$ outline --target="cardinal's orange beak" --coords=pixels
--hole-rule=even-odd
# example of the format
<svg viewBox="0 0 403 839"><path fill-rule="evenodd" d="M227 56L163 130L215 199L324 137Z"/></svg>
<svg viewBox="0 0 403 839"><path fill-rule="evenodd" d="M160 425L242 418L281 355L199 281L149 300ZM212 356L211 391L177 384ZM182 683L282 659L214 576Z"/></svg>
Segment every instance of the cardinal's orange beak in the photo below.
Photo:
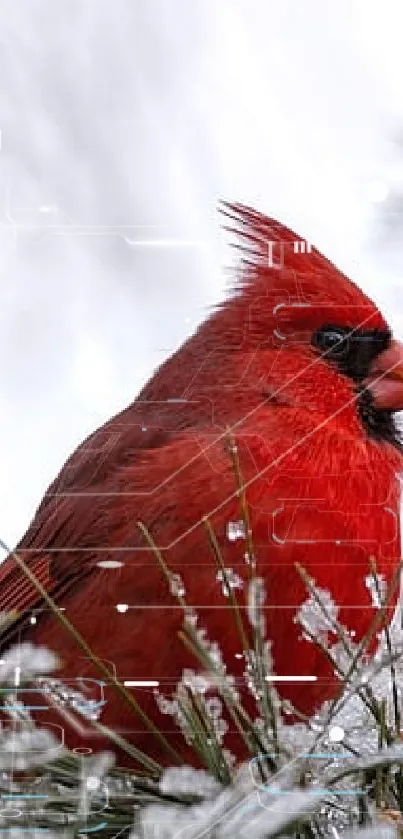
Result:
<svg viewBox="0 0 403 839"><path fill-rule="evenodd" d="M381 409L393 411L398 411L403 410L403 343L393 340L389 348L379 355L374 361L370 368L369 375L363 382L373 394L375 407Z"/></svg>

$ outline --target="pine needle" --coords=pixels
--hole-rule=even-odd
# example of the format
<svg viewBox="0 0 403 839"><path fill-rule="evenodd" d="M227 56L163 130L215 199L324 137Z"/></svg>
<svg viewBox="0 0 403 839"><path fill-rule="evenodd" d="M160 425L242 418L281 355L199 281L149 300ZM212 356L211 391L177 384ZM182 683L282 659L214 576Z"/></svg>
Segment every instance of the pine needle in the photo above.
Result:
<svg viewBox="0 0 403 839"><path fill-rule="evenodd" d="M248 559L248 566L250 575L253 576L256 568L256 557L253 543L252 532L248 507L246 499L245 487L242 474L239 460L238 449L235 438L232 433L229 427L227 427L227 438L225 442L225 447L230 456L235 474L237 486L237 493L240 503L241 512L244 528Z"/></svg>
<svg viewBox="0 0 403 839"><path fill-rule="evenodd" d="M233 612L233 615L239 636L244 655L250 647L250 643L247 637L237 599L234 591L229 582L227 573L224 564L220 548L214 531L208 517L203 517L202 520L206 528L210 544L214 555L222 575L223 580Z"/></svg>

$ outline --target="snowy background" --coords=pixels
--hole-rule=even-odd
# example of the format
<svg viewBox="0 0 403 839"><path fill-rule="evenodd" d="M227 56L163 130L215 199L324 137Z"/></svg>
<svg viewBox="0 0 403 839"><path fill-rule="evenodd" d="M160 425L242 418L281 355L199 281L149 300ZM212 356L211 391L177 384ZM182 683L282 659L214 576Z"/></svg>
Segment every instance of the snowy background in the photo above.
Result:
<svg viewBox="0 0 403 839"><path fill-rule="evenodd" d="M219 229L216 203L221 198L246 202L288 223L354 277L383 307L397 336L403 336L403 249L399 248L403 183L402 0L303 0L101 0L0 0L0 291L0 537L13 544L21 537L40 499L68 454L91 430L131 401L155 367L185 339L224 293L223 266L232 260Z"/></svg>

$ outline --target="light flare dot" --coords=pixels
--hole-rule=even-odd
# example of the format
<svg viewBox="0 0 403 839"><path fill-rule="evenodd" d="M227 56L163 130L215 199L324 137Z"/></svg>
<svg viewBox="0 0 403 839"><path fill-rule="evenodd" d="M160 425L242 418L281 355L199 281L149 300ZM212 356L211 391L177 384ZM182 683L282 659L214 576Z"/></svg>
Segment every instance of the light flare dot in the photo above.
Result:
<svg viewBox="0 0 403 839"><path fill-rule="evenodd" d="M340 742L344 739L345 733L344 729L341 726L335 725L330 728L329 733L329 740L332 742Z"/></svg>

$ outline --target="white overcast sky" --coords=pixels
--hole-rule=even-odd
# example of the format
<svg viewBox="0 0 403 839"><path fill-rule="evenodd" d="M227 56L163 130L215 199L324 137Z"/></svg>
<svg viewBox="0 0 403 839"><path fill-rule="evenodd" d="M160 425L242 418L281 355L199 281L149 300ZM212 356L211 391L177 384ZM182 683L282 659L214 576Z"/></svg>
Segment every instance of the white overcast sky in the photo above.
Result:
<svg viewBox="0 0 403 839"><path fill-rule="evenodd" d="M221 198L246 202L291 225L359 281L384 309L397 335L403 336L403 218L399 211L403 191L402 0L118 0L0 0L0 478L0 536L12 544L22 536L40 499L69 453L92 429L130 402L156 366L185 339L223 293L224 280L219 268L233 259L218 231L217 201ZM177 243L169 248L160 243L168 238Z"/></svg>

